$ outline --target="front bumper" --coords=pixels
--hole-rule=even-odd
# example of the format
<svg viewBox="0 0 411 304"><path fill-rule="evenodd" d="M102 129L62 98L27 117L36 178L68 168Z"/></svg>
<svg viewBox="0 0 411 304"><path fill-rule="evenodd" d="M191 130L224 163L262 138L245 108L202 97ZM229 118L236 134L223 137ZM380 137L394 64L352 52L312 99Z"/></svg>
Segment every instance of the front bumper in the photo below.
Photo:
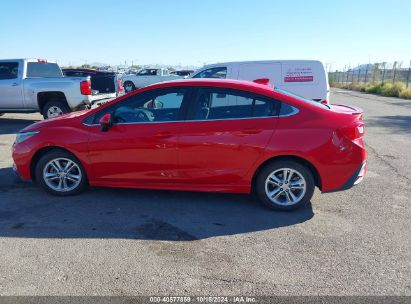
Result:
<svg viewBox="0 0 411 304"><path fill-rule="evenodd" d="M13 167L13 171L20 179L25 180L31 180L30 163L33 156L33 151L24 143L20 143L18 144L13 144L12 149L12 155L14 162Z"/></svg>
<svg viewBox="0 0 411 304"><path fill-rule="evenodd" d="M17 167L15 163L13 163L12 169L14 174L17 178L21 179L21 177L18 171Z"/></svg>

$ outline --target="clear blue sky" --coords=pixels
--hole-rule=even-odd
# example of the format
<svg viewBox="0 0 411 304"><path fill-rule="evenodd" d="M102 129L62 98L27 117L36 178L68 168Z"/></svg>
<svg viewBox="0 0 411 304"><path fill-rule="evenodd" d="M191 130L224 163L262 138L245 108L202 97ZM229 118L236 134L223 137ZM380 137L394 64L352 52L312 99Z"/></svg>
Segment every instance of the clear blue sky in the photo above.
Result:
<svg viewBox="0 0 411 304"><path fill-rule="evenodd" d="M301 1L249 0L140 0L104 0L28 1L16 0L10 1L0 0L0 58L47 58L65 65L98 62L118 65L125 62L139 64L176 64L201 66L205 63L224 61L278 59L319 59L332 65L333 69L349 64L401 60L408 66L411 55L411 0L358 0L354 1L314 0Z"/></svg>

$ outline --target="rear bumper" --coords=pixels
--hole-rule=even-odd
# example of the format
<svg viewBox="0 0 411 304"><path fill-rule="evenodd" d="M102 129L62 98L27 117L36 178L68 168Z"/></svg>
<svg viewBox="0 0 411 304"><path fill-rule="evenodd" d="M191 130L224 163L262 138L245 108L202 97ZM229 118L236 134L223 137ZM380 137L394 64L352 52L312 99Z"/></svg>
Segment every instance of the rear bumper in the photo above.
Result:
<svg viewBox="0 0 411 304"><path fill-rule="evenodd" d="M343 186L337 189L329 191L323 191L323 193L328 193L342 191L349 189L358 184L362 181L366 173L366 169L367 165L365 160L356 170L352 176L345 182Z"/></svg>

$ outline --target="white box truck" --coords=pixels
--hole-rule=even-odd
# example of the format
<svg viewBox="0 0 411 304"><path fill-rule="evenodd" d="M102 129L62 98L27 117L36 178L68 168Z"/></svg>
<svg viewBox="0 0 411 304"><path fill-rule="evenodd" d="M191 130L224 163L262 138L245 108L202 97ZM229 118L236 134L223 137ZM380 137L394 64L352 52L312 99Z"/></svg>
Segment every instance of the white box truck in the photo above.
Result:
<svg viewBox="0 0 411 304"><path fill-rule="evenodd" d="M219 63L205 66L196 71L191 78L224 78L242 80L253 80L262 78L266 78L270 79L270 83L274 86L305 98L324 103L329 103L329 88L328 77L322 62L314 60L274 60L270 61L253 61L233 62Z"/></svg>

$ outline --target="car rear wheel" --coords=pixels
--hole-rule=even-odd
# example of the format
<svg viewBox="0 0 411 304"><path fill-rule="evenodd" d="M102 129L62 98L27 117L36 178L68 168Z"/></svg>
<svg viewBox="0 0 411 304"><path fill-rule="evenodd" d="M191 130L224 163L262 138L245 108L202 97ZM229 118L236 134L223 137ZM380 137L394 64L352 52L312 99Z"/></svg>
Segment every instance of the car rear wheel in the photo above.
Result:
<svg viewBox="0 0 411 304"><path fill-rule="evenodd" d="M66 102L58 100L54 100L47 102L44 106L42 110L43 117L46 119L53 118L71 112L71 110L68 106Z"/></svg>
<svg viewBox="0 0 411 304"><path fill-rule="evenodd" d="M298 162L290 160L281 160L270 163L262 169L257 178L255 186L257 195L263 204L271 208L281 210L294 210L308 203L313 196L315 185L313 175L310 169Z"/></svg>
<svg viewBox="0 0 411 304"><path fill-rule="evenodd" d="M132 84L134 83L130 81L126 81L124 84L124 89L126 93L128 93L134 91L136 88L134 84Z"/></svg>
<svg viewBox="0 0 411 304"><path fill-rule="evenodd" d="M87 185L87 178L83 168L78 159L68 152L57 150L53 150L40 158L35 168L35 175L37 183L46 191L54 195L65 196L76 194L82 191Z"/></svg>

